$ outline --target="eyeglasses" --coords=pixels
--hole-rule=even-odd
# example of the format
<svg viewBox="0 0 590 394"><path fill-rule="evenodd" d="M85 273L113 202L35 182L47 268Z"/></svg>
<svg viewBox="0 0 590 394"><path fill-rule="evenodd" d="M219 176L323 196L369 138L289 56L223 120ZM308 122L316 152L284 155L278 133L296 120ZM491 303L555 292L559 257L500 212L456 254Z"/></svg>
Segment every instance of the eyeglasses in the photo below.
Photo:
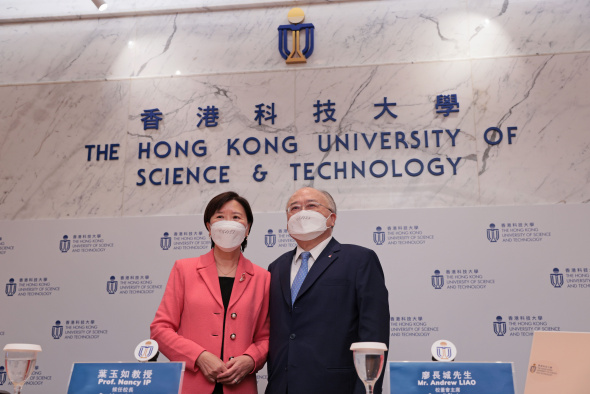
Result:
<svg viewBox="0 0 590 394"><path fill-rule="evenodd" d="M302 210L308 210L319 211L321 206L322 207L328 209L329 211L333 213L333 210L315 201L309 201L303 204L299 203L294 203L287 208L287 213L290 214L294 214Z"/></svg>

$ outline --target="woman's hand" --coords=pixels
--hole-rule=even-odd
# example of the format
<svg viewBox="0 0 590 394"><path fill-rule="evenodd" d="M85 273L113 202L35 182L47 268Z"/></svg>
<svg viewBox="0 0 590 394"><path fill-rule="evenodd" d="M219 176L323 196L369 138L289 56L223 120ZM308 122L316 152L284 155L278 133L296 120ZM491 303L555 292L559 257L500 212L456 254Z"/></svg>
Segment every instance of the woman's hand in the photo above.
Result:
<svg viewBox="0 0 590 394"><path fill-rule="evenodd" d="M243 355L234 358L228 361L225 365L228 370L218 375L217 376L217 382L224 384L237 384L241 382L245 376L252 372L255 366L254 360L248 355Z"/></svg>
<svg viewBox="0 0 590 394"><path fill-rule="evenodd" d="M200 370L203 375L211 382L215 382L220 374L227 373L228 369L221 359L220 359L210 352L204 351L199 356L196 361L196 365Z"/></svg>

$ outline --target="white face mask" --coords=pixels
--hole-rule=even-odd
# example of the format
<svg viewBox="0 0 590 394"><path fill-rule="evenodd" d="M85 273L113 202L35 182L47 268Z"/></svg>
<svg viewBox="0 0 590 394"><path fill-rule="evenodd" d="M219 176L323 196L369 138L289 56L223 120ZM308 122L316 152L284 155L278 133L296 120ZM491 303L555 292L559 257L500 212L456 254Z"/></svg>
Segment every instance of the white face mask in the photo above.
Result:
<svg viewBox="0 0 590 394"><path fill-rule="evenodd" d="M211 237L215 244L222 250L226 252L230 252L239 248L245 237L246 233L246 227L241 223L234 221L227 221L218 221L211 224Z"/></svg>
<svg viewBox="0 0 590 394"><path fill-rule="evenodd" d="M326 218L320 212L309 210L303 210L298 212L291 217L288 222L288 233L294 238L301 241L307 241L315 239L327 230L328 228L326 224L328 219L331 215Z"/></svg>

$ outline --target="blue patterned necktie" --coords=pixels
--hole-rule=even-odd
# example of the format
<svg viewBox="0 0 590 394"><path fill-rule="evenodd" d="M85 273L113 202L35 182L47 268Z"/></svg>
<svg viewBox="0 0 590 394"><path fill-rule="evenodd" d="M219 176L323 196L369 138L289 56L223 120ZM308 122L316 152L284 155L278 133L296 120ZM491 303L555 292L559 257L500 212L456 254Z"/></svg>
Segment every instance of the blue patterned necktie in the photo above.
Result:
<svg viewBox="0 0 590 394"><path fill-rule="evenodd" d="M308 272L308 261L311 254L310 252L302 252L301 255L301 265L292 284L291 291L292 305L294 302L300 289L303 282Z"/></svg>

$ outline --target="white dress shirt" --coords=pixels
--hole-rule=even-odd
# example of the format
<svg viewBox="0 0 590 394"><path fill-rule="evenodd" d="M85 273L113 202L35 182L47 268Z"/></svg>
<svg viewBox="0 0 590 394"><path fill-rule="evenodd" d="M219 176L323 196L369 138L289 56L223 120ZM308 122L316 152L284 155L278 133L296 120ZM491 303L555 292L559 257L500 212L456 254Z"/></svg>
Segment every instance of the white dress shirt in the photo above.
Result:
<svg viewBox="0 0 590 394"><path fill-rule="evenodd" d="M308 273L314 263L325 248L332 238L331 236L320 243L310 250L309 251L311 254L308 261ZM292 286L294 280L301 265L301 253L305 251L298 245L296 251L291 267L290 282Z"/></svg>

